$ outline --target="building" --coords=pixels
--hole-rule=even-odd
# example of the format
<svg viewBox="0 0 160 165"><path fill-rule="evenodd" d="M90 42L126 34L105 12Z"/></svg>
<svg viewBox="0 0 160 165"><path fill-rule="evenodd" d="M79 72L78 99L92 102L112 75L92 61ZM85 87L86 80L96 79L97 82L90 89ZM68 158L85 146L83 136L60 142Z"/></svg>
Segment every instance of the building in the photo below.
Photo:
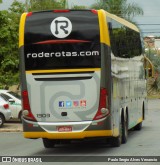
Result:
<svg viewBox="0 0 160 165"><path fill-rule="evenodd" d="M153 36L146 36L148 37L144 37L144 43L146 48L155 48L155 37Z"/></svg>
<svg viewBox="0 0 160 165"><path fill-rule="evenodd" d="M155 53L156 54L160 55L160 38L152 36L146 36L148 37L144 37L145 50L147 51L148 50L153 50Z"/></svg>

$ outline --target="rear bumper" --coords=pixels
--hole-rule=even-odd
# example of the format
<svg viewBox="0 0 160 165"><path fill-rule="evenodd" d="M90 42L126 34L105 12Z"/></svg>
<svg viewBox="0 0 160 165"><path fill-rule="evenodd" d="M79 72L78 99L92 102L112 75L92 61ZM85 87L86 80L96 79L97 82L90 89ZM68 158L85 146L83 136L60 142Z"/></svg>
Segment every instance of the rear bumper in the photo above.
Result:
<svg viewBox="0 0 160 165"><path fill-rule="evenodd" d="M25 132L23 133L25 138L34 138L32 139L40 138L57 139L82 139L96 137L109 137L113 136L113 132L110 130L101 130L99 131L91 131L75 132L57 132L53 133L52 131L52 133L46 132Z"/></svg>
<svg viewBox="0 0 160 165"><path fill-rule="evenodd" d="M119 133L117 129L112 129L108 126L107 128L106 124L100 125L96 124L99 122L105 121L106 118L98 121L92 121L74 122L62 122L56 123L38 122L34 122L23 119L23 133L25 138L39 138L58 139L81 139L99 137L111 137L115 136L115 137L119 135ZM58 131L57 127L61 127L62 126L67 127L69 126L73 129L70 131L62 132Z"/></svg>

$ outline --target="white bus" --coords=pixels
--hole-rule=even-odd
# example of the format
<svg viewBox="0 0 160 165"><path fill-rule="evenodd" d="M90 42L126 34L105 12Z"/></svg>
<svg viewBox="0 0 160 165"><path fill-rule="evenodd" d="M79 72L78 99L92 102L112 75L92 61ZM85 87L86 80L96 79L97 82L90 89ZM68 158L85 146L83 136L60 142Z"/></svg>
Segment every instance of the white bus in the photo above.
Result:
<svg viewBox="0 0 160 165"><path fill-rule="evenodd" d="M145 118L147 107L146 84L146 77L144 63L145 59L142 52L140 33L137 27L123 19L109 13L103 10L54 10L48 11L24 13L21 17L19 38L20 60L20 66L23 104L23 129L25 138L42 138L45 147L50 148L65 140L71 140L91 138L103 138L110 142L114 146L120 146L121 143L126 143L129 129L133 128L141 130L142 122Z"/></svg>

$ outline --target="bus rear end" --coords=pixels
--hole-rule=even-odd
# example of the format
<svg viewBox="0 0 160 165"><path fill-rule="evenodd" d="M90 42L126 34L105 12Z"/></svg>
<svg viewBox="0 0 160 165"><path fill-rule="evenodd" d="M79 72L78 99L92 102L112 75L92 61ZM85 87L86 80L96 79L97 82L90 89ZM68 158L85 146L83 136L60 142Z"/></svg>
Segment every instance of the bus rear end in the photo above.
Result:
<svg viewBox="0 0 160 165"><path fill-rule="evenodd" d="M21 18L20 29L20 52L22 92L23 104L23 125L24 137L29 138L43 138L46 147L51 146L50 144L51 138L53 145L53 140L72 139L80 139L94 137L111 136L111 132L107 130L106 118L109 112L107 108L107 90L101 86L101 53L100 32L98 11L92 10L78 11L66 10L55 10L51 11L24 13Z"/></svg>

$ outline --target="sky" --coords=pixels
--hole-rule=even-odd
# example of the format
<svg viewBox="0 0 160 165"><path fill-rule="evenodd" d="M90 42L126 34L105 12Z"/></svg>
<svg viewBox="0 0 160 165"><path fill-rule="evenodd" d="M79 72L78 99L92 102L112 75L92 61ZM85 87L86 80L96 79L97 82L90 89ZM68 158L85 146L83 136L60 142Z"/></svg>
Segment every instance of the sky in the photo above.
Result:
<svg viewBox="0 0 160 165"><path fill-rule="evenodd" d="M156 36L156 35L160 36L160 0L128 0L128 2L133 2L138 4L143 10L144 11L144 15L142 16L138 16L133 19L139 24L139 26L143 33L143 35L147 35L145 34ZM153 32L151 33L148 32ZM147 32L149 33L146 33ZM157 32L159 33L156 33Z"/></svg>
<svg viewBox="0 0 160 165"><path fill-rule="evenodd" d="M156 36L160 36L160 0L127 0L129 4L130 3L137 3L143 10L144 11L144 15L142 16L138 16L134 18L134 20L138 25L142 32L143 36L153 35ZM69 6L76 5L91 5L97 1L98 0L68 0ZM3 0L3 4L0 4L0 10L5 9L7 9L13 1L14 0ZM23 2L25 0L18 0Z"/></svg>

